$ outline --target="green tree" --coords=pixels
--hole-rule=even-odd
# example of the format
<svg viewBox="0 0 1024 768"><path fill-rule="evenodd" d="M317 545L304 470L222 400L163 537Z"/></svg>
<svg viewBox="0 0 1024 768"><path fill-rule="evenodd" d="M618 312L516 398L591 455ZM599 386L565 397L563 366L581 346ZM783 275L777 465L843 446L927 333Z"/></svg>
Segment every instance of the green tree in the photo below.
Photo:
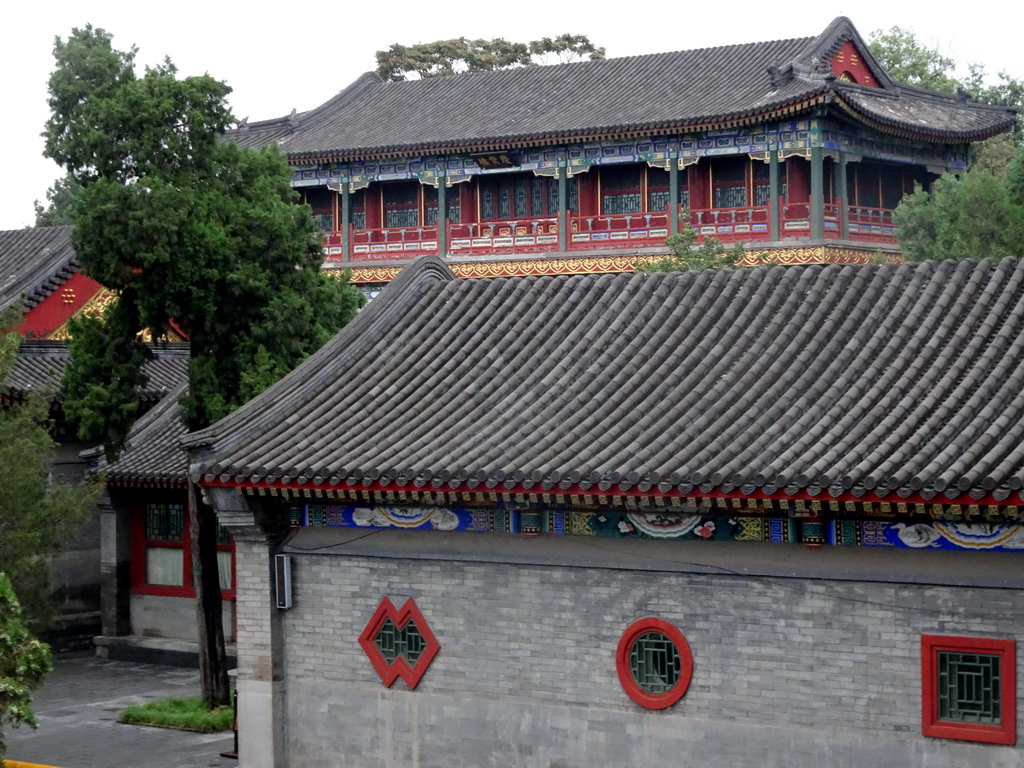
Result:
<svg viewBox="0 0 1024 768"><path fill-rule="evenodd" d="M65 225L71 224L74 206L76 205L81 188L74 179L67 175L57 180L46 192L47 205L45 208L38 200L34 201L35 217L35 226L39 227Z"/></svg>
<svg viewBox="0 0 1024 768"><path fill-rule="evenodd" d="M742 243L735 243L732 248L727 248L719 239L712 237L705 237L701 243L697 245L698 232L693 226L683 226L679 233L669 236L665 242L671 253L658 261L651 263L638 262L634 265L638 271L651 272L668 272L698 270L713 268L728 268L740 266L747 254ZM684 211L680 216L681 222L689 221L689 211ZM758 262L769 266L771 263L763 260Z"/></svg>
<svg viewBox="0 0 1024 768"><path fill-rule="evenodd" d="M72 323L71 361L63 382L67 413L84 439L102 441L109 458L117 455L137 414L137 388L145 381L140 366L151 354L135 335L145 327L158 336L173 326L190 341L189 392L182 402L184 419L190 430L208 426L262 390L319 347L353 316L362 298L344 279L336 280L322 273L322 245L314 234L310 208L296 205L288 164L277 148L243 149L220 138L233 119L225 100L230 88L209 76L179 78L170 59L138 76L134 64L135 49L116 51L110 33L88 26L55 43L56 68L49 81L51 115L45 130L47 155L59 162L82 188L74 217L73 243L86 274L119 293L118 303L102 317ZM204 699L211 705L226 703L228 695L215 545L216 519L211 508L191 503L192 529L200 538L193 548Z"/></svg>
<svg viewBox="0 0 1024 768"><path fill-rule="evenodd" d="M869 36L869 48L877 61L893 80L940 92L955 93L961 84L952 74L956 67L956 61L951 57L943 54L936 48L929 48L920 42L912 30L893 25L889 30L874 30Z"/></svg>
<svg viewBox="0 0 1024 768"><path fill-rule="evenodd" d="M510 42L502 38L469 40L463 37L407 46L395 43L389 49L376 52L377 72L383 79L394 81L445 76L464 73L484 72L516 67L604 58L605 50L594 46L586 35L563 34L554 38L547 37L527 43Z"/></svg>
<svg viewBox="0 0 1024 768"><path fill-rule="evenodd" d="M33 691L41 686L46 674L51 670L51 660L48 646L34 638L22 616L21 608L8 578L0 571L0 766L5 755L4 726L16 726L22 723L34 728L37 724L30 706Z"/></svg>
<svg viewBox="0 0 1024 768"><path fill-rule="evenodd" d="M1018 148L1012 158L1004 168L995 170L980 166L974 167L960 177L947 175L937 180L929 191L919 188L913 193L904 197L894 212L893 217L901 247L906 258L917 261L926 260L1000 258L1007 256L1024 256L1024 148Z"/></svg>
<svg viewBox="0 0 1024 768"><path fill-rule="evenodd" d="M37 627L44 628L52 616L49 558L74 536L100 492L99 484L74 487L52 481L50 477L55 446L49 431L49 400L44 393L35 393L23 404L4 407L0 412L0 461L5 468L4 491L0 498L0 563L21 599L27 618ZM0 329L7 329L0 338L0 380L6 379L21 337L10 331L21 319L8 312L0 321Z"/></svg>

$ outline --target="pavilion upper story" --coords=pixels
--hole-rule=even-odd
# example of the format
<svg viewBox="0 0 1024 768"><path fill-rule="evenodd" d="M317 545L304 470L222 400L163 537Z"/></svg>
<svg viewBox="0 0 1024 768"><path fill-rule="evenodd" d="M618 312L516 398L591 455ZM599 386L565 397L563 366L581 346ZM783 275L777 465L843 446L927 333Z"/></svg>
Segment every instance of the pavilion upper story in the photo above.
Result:
<svg viewBox="0 0 1024 768"><path fill-rule="evenodd" d="M637 255L665 253L664 238L689 226L704 236L777 252L784 263L859 252L866 260L879 249L896 249L891 213L902 195L942 174L966 169L970 143L1011 129L1015 118L1011 109L976 104L891 82L848 19L838 18L816 37L403 82L386 82L369 72L319 108L285 118L240 126L232 135L242 145L280 144L295 172L294 183L324 236L328 266L353 267L357 281L375 281L416 256L436 253L454 263L527 263L583 257L584 271L604 271L600 259L627 265Z"/></svg>

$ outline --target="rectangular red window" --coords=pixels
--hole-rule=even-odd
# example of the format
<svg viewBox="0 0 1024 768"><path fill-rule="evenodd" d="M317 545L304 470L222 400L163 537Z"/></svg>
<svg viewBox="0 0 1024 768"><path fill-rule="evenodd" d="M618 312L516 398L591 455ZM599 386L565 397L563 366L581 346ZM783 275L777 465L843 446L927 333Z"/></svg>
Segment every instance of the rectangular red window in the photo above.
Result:
<svg viewBox="0 0 1024 768"><path fill-rule="evenodd" d="M1015 642L1011 640L922 635L922 732L926 736L1010 745L1016 744L1016 729Z"/></svg>
<svg viewBox="0 0 1024 768"><path fill-rule="evenodd" d="M187 512L184 504L159 502L142 505L133 516L132 533L132 589L135 593L189 597L195 596L192 581L190 532ZM234 545L227 530L218 525L217 536L217 552L220 583L223 599L234 599Z"/></svg>

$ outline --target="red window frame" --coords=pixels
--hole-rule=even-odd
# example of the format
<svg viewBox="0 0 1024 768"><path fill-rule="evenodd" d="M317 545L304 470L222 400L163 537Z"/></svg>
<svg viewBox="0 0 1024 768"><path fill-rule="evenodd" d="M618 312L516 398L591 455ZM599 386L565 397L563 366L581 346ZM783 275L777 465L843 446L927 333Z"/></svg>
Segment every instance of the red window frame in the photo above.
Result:
<svg viewBox="0 0 1024 768"><path fill-rule="evenodd" d="M135 594L186 597L195 597L195 592L192 582L191 559L191 535L187 506L183 501L182 543L157 540L147 540L146 535L146 509L149 504L165 504L170 502L155 502L151 501L136 505L132 510L131 521L131 592ZM156 547L181 549L183 558L183 586L178 586L149 584L146 580L146 550L151 547ZM236 571L234 553L235 547L233 541L227 544L217 544L218 551L229 551L232 555L232 574L231 589L221 591L222 599L234 601L236 592Z"/></svg>
<svg viewBox="0 0 1024 768"><path fill-rule="evenodd" d="M1015 641L986 638L976 638L952 636L922 635L921 640L922 704L922 732L924 736L1006 745L1016 745L1016 674ZM1000 658L1000 681L1001 723L997 725L939 720L938 678L939 672L938 655L942 651L994 655Z"/></svg>
<svg viewBox="0 0 1024 768"><path fill-rule="evenodd" d="M616 666L620 683L628 696L639 705L651 709L664 709L677 703L686 692L692 679L693 665L692 655L688 642L680 631L669 622L653 617L645 617L630 625L619 640L616 656ZM655 695L647 692L635 680L630 668L629 658L634 642L645 633L654 631L665 635L674 643L681 657L681 667L679 680L667 693Z"/></svg>
<svg viewBox="0 0 1024 768"><path fill-rule="evenodd" d="M382 223L384 229L396 229L423 226L422 185L414 180L402 181L384 182L381 188L382 202ZM399 214L415 213L415 223L388 225L388 213Z"/></svg>
<svg viewBox="0 0 1024 768"><path fill-rule="evenodd" d="M412 691L416 688L440 649L440 645L425 618L412 598L407 598L400 609L396 609L392 602L385 596L360 635L358 642L385 686L390 687L398 677L402 678ZM389 619L399 630L412 621L425 641L425 649L412 667L404 658L399 658L393 663L389 665L375 642L378 633Z"/></svg>
<svg viewBox="0 0 1024 768"><path fill-rule="evenodd" d="M711 164L711 194L712 208L720 209L749 207L751 200L750 179L752 171L749 158L745 156L726 156L713 158ZM743 202L739 205L720 205L716 193L741 189L743 193Z"/></svg>
<svg viewBox="0 0 1024 768"><path fill-rule="evenodd" d="M600 186L599 204L601 215L642 215L648 207L648 199L645 189L647 178L646 167L635 164L614 165L600 166L600 174L598 178ZM622 211L607 210L613 199L623 199L635 197L637 203L636 210Z"/></svg>

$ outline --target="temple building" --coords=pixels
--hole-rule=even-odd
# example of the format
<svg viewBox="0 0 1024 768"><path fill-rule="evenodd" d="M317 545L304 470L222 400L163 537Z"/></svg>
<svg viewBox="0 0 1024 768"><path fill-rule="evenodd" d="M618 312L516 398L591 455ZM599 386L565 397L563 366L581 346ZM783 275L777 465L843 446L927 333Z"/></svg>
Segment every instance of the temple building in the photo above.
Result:
<svg viewBox="0 0 1024 768"><path fill-rule="evenodd" d="M987 106L893 82L875 60L850 21L840 17L815 37L390 83L368 72L316 109L274 120L241 124L231 135L244 147L277 142L295 170L294 183L324 233L328 267L352 268L356 283L382 283L395 275L403 263L421 254L441 255L460 277L629 271L638 258L665 255L664 238L688 226L728 243L743 242L753 258L767 252L778 263L861 262L897 251L891 215L902 195L946 173L961 173L969 163L970 143L1010 130L1016 120L1011 109Z"/></svg>
<svg viewBox="0 0 1024 768"><path fill-rule="evenodd" d="M512 765L522 768L653 765L1020 766L1016 643L1024 639L1024 388L1024 264L1018 260L771 268L461 280L440 257L426 255L409 266L334 339L284 379L215 425L185 436L191 475L234 538L241 766Z"/></svg>

